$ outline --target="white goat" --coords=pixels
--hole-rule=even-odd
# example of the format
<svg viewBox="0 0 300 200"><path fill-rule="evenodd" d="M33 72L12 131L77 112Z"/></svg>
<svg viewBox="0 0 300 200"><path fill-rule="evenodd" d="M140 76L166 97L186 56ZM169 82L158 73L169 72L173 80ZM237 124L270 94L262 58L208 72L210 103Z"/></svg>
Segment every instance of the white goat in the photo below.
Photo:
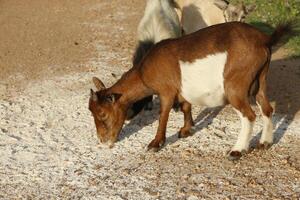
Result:
<svg viewBox="0 0 300 200"><path fill-rule="evenodd" d="M173 0L147 0L147 4L145 10L144 15L139 24L138 29L138 37L139 41L152 41L156 43L162 40L170 38L175 38L181 36L181 29L180 22L175 9L176 5Z"/></svg>
<svg viewBox="0 0 300 200"><path fill-rule="evenodd" d="M247 14L248 14L255 9L255 6L245 6L242 4L234 5L229 3L225 0L176 0L176 4L177 3L180 10L176 10L178 15L181 20L182 27L185 34L189 34L196 31L211 25L227 22L234 21L243 21Z"/></svg>

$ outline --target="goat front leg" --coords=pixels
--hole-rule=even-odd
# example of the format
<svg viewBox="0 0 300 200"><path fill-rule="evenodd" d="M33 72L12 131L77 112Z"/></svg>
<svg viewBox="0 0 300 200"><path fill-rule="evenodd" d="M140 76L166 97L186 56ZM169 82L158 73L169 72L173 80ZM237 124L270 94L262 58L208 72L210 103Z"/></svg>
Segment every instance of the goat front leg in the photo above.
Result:
<svg viewBox="0 0 300 200"><path fill-rule="evenodd" d="M191 110L191 104L187 102L183 102L182 104L181 102L181 111L183 112L184 116L184 125L180 130L178 136L180 138L185 138L192 135L190 131L191 127L195 125L194 124L192 117Z"/></svg>
<svg viewBox="0 0 300 200"><path fill-rule="evenodd" d="M157 132L155 137L150 143L148 146L148 150L150 150L156 152L164 145L166 138L166 128L170 110L171 110L174 102L174 97L169 95L161 95L159 96L160 100L160 111L159 124Z"/></svg>

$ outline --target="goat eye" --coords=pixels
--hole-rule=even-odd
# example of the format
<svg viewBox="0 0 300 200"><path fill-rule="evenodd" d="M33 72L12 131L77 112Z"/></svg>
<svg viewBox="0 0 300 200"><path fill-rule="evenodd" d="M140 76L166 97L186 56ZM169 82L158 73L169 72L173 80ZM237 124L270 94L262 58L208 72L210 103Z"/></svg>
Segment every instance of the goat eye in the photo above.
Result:
<svg viewBox="0 0 300 200"><path fill-rule="evenodd" d="M104 120L107 120L108 116L109 115L104 114L106 115L102 116L103 121Z"/></svg>

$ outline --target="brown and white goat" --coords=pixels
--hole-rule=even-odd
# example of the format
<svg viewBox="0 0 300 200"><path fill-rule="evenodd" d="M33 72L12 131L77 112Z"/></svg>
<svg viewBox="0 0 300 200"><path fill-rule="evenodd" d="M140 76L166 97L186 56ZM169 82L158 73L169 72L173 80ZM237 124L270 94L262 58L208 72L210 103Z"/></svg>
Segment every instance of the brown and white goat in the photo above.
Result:
<svg viewBox="0 0 300 200"><path fill-rule="evenodd" d="M160 113L158 129L155 138L148 144L148 149L157 151L165 142L168 117L174 102L179 102L184 116L184 125L179 132L179 137L186 137L190 135L190 130L193 125L193 121L191 113L191 104L201 105L212 107L231 104L240 117L241 121L241 130L236 143L229 154L231 158L239 158L243 152L248 150L253 124L256 116L249 103L249 96L254 95L263 115L264 123L260 144L267 147L273 143L272 109L266 94L266 79L271 57L271 47L278 42L282 36L291 32L291 28L289 24L278 26L271 36L265 34L248 24L237 22L230 22L207 27L189 35L174 39L165 40L157 44L137 66L135 66L126 73L111 88L105 88L104 84L98 79L94 77L98 92L91 91L89 103L89 108L94 117L98 136L101 142L113 144L117 139L124 122L127 110L135 101L156 93L160 100ZM259 86L254 94L250 92L254 84Z"/></svg>
<svg viewBox="0 0 300 200"><path fill-rule="evenodd" d="M250 5L246 6L243 4L239 4L235 5L225 0L175 0L178 5L179 9L177 12L181 21L182 27L185 34L189 34L196 31L209 26L217 24L226 22L239 21L243 21L248 14L254 10L255 6Z"/></svg>

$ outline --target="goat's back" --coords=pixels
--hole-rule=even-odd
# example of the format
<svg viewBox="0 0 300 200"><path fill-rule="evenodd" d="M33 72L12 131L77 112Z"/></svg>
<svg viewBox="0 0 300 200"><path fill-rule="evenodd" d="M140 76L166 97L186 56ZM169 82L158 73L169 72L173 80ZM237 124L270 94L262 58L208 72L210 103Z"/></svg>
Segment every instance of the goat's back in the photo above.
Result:
<svg viewBox="0 0 300 200"><path fill-rule="evenodd" d="M205 57L206 55L213 54L217 52L227 51L229 53L235 52L242 55L249 56L249 53L260 48L270 48L267 46L270 37L252 26L245 23L237 22L229 22L231 23L226 23L214 25L197 31L197 32L177 38L173 39L166 40L159 43L152 49L148 56L145 60L145 62L150 62L157 59L166 57L168 53L177 60L190 61L199 58Z"/></svg>
<svg viewBox="0 0 300 200"><path fill-rule="evenodd" d="M265 63L269 55L268 41L270 40L270 36L266 35L255 28L247 24L239 22L230 22L216 25L202 29L194 33L179 38L166 40L159 43L153 48L141 63L141 71L142 77L145 82L154 83L151 87L155 87L161 85L168 87L175 86L176 88L180 88L180 62L190 62L207 57L207 56L225 52L227 55L227 61L224 70L224 78L232 76L231 72L244 71L255 74L260 66Z"/></svg>

